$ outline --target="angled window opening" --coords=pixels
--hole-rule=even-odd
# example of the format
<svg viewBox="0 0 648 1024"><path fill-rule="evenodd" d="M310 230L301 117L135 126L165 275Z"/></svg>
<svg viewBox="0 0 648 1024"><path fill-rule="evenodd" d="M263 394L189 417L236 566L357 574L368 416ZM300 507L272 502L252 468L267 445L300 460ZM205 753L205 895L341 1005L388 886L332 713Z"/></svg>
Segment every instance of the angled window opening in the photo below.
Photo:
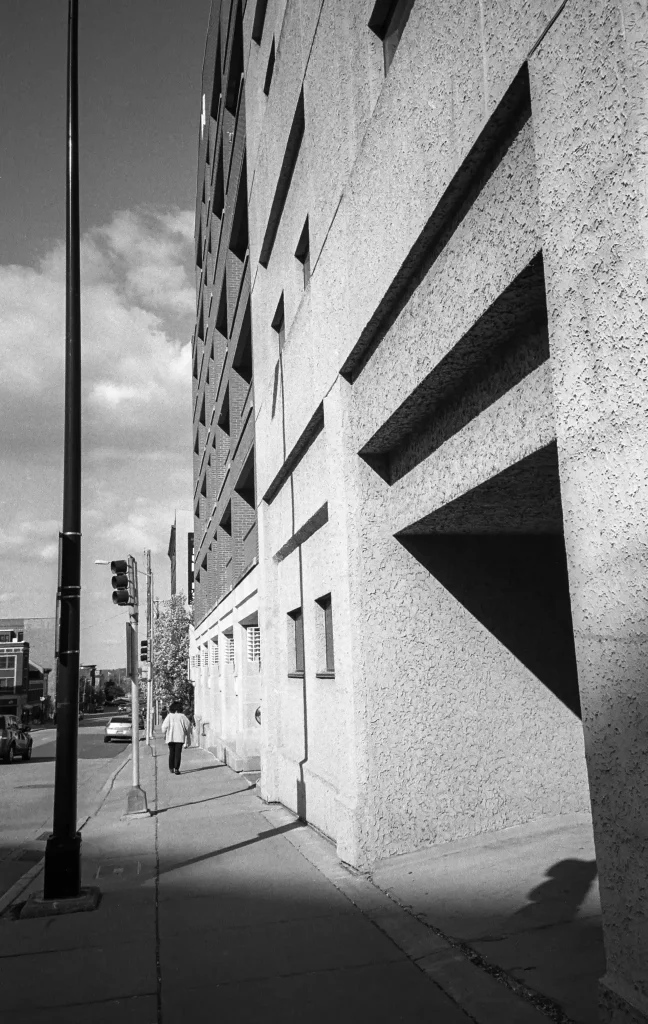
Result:
<svg viewBox="0 0 648 1024"><path fill-rule="evenodd" d="M224 184L223 159L222 146L216 159L216 179L214 189L214 194L212 208L212 212L221 220L224 207Z"/></svg>
<svg viewBox="0 0 648 1024"><path fill-rule="evenodd" d="M251 332L251 323L250 306L248 302L242 323L236 350L232 363L233 367L248 385L252 382L253 362Z"/></svg>
<svg viewBox="0 0 648 1024"><path fill-rule="evenodd" d="M199 435L197 430L195 435L194 442L194 449L193 447L194 454L198 455L199 453Z"/></svg>
<svg viewBox="0 0 648 1024"><path fill-rule="evenodd" d="M205 399L203 395L201 406L199 419L199 423L206 426L206 418Z"/></svg>
<svg viewBox="0 0 648 1024"><path fill-rule="evenodd" d="M206 474L204 474L203 477L200 492L203 497L207 496Z"/></svg>
<svg viewBox="0 0 648 1024"><path fill-rule="evenodd" d="M204 323L204 301L201 305L199 317L198 322L197 333L197 337L202 341L204 341L205 334Z"/></svg>
<svg viewBox="0 0 648 1024"><path fill-rule="evenodd" d="M261 43L267 7L267 0L257 0L252 29L252 39L257 45Z"/></svg>
<svg viewBox="0 0 648 1024"><path fill-rule="evenodd" d="M196 252L196 266L201 270L203 266L203 242L202 223L199 230Z"/></svg>
<svg viewBox="0 0 648 1024"><path fill-rule="evenodd" d="M255 492L255 471L254 448L252 448L248 456L235 486L236 493L253 509L256 507Z"/></svg>
<svg viewBox="0 0 648 1024"><path fill-rule="evenodd" d="M228 503L219 524L221 530L223 530L231 539L232 528L231 503Z"/></svg>
<svg viewBox="0 0 648 1024"><path fill-rule="evenodd" d="M241 6L240 1L236 7L234 34L232 45L225 103L227 110L235 115L237 107L242 74L244 69L244 61L243 38Z"/></svg>
<svg viewBox="0 0 648 1024"><path fill-rule="evenodd" d="M285 323L284 300L284 294L282 293L271 324L272 328L277 334L279 349L281 351L285 343Z"/></svg>
<svg viewBox="0 0 648 1024"><path fill-rule="evenodd" d="M263 92L267 97L269 95L273 74L275 63L275 39L273 38L270 51L266 72L263 88Z"/></svg>
<svg viewBox="0 0 648 1024"><path fill-rule="evenodd" d="M295 256L299 263L301 263L303 268L303 283L304 289L307 287L310 279L310 250L309 227L309 220L307 216L295 252Z"/></svg>
<svg viewBox="0 0 648 1024"><path fill-rule="evenodd" d="M280 222L300 150L305 128L303 89L299 97L287 141L284 155L272 203L259 258L260 264L264 267L268 266Z"/></svg>
<svg viewBox="0 0 648 1024"><path fill-rule="evenodd" d="M247 177L246 160L244 157L241 173L239 180L235 210L232 225L229 248L239 260L243 261L249 247L248 216L247 202L248 198L247 189Z"/></svg>
<svg viewBox="0 0 648 1024"><path fill-rule="evenodd" d="M415 0L377 0L369 22L369 27L383 42L384 71L387 74L414 4Z"/></svg>
<svg viewBox="0 0 648 1024"><path fill-rule="evenodd" d="M230 412L229 389L229 385L225 392L221 411L217 423L221 430L229 436L230 434Z"/></svg>
<svg viewBox="0 0 648 1024"><path fill-rule="evenodd" d="M215 324L216 329L225 337L227 337L228 331L227 300L227 276L225 271L223 280Z"/></svg>
<svg viewBox="0 0 648 1024"><path fill-rule="evenodd" d="M217 39L215 61L215 65L210 112L212 119L217 120L218 116L219 104L222 91L221 51L220 30Z"/></svg>

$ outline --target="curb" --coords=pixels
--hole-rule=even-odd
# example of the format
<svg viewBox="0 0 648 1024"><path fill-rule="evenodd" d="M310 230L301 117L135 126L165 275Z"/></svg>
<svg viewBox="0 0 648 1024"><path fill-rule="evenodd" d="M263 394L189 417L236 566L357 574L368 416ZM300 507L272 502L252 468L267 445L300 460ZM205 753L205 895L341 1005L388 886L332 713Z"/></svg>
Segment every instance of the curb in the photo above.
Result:
<svg viewBox="0 0 648 1024"><path fill-rule="evenodd" d="M44 855L39 861L32 865L5 893L0 896L0 916L4 913L8 906L15 902L43 870L45 858ZM94 809L90 814L86 815L79 826L79 832L88 821L98 813L111 790L117 776L130 760L132 755L129 749L122 758L119 764L111 773L101 788L98 795L98 801Z"/></svg>

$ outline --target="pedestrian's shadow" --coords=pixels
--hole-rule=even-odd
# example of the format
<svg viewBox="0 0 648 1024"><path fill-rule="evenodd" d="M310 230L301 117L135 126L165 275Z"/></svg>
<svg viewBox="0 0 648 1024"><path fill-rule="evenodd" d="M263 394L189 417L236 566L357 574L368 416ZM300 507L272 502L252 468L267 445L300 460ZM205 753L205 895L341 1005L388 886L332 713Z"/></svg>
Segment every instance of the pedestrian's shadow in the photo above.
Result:
<svg viewBox="0 0 648 1024"><path fill-rule="evenodd" d="M515 931L531 929L571 921L576 917L580 908L584 902L597 875L596 860L588 861L572 858L560 861L551 866L546 873L547 879L528 893L529 902L512 915L511 924L515 924Z"/></svg>

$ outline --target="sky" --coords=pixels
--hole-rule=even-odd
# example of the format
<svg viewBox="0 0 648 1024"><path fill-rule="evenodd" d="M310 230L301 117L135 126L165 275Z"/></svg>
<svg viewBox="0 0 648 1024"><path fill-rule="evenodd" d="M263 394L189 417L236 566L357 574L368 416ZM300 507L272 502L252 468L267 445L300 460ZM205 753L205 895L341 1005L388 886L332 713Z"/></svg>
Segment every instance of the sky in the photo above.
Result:
<svg viewBox="0 0 648 1024"><path fill-rule="evenodd" d="M81 662L108 668L125 664L125 611L111 604L110 568L94 563L134 555L144 569L144 548L151 548L156 596L165 600L170 591L169 535L176 508L192 508L191 377L190 343L195 314L193 236L202 64L211 0L79 0L79 115L81 234L83 429ZM2 0L0 16L0 360L0 617L54 616L57 581L58 533L61 525L65 322L65 153L67 0Z"/></svg>

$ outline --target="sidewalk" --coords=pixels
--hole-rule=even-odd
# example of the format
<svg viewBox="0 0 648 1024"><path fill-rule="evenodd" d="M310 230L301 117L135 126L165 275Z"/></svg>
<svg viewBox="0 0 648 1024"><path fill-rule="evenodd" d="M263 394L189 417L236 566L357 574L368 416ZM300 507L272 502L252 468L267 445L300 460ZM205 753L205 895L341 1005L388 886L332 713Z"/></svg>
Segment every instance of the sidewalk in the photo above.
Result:
<svg viewBox="0 0 648 1024"><path fill-rule="evenodd" d="M142 782L154 813L150 818L122 819L129 783L129 766L120 773L102 807L83 829L84 883L98 885L103 893L99 909L91 913L31 920L0 919L0 965L12 984L2 984L2 1008L8 1019L23 1024L174 1024L200 1017L244 1023L313 1021L463 1024L546 1024L547 1017L482 970L365 879L339 864L333 846L283 809L262 804L248 782L198 748L184 752L181 777L168 773L165 746L159 741L158 756L150 756L142 745ZM42 877L34 880L33 892L42 887Z"/></svg>

